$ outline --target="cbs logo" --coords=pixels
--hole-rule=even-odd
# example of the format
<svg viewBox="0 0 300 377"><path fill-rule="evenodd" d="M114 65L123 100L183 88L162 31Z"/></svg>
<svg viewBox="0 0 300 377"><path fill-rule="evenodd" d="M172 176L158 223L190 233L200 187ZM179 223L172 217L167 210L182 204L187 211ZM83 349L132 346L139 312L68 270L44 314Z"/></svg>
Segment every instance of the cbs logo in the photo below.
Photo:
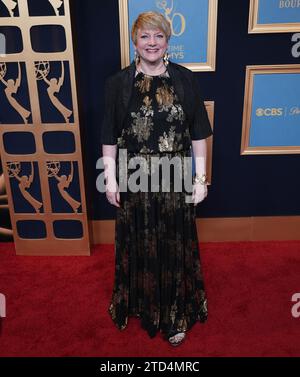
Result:
<svg viewBox="0 0 300 377"><path fill-rule="evenodd" d="M274 116L282 116L283 114L283 108L268 108L262 109L264 108L259 108L257 109L256 110L256 116L260 117L265 116L269 117Z"/></svg>

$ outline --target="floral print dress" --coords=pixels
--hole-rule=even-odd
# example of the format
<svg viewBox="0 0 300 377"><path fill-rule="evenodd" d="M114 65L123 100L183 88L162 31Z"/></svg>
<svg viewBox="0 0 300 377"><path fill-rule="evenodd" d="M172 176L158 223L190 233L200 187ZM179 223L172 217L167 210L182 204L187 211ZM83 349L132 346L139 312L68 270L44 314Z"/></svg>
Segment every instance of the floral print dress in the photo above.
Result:
<svg viewBox="0 0 300 377"><path fill-rule="evenodd" d="M121 207L117 208L115 240L115 275L113 291L109 311L112 319L120 330L127 326L129 316L140 317L142 327L147 331L150 337L154 337L159 330L166 336L175 331L187 331L198 320L203 323L207 317L207 306L199 254L195 217L195 205L186 202L186 190L176 191L173 178L175 168L171 170L169 191L162 190L165 176L159 166L159 178L156 184L148 182L147 190L121 192ZM151 157L172 159L175 155L183 163L178 165L184 167L183 158L191 155L191 143L188 121L172 85L171 79L167 72L158 76L150 76L140 72L136 73L128 114L121 135L118 139L118 151L126 150L128 161L132 157L143 157L143 169L150 176L152 172ZM128 181L133 177L134 170L126 165L125 171ZM117 177L120 184L119 166L117 162Z"/></svg>

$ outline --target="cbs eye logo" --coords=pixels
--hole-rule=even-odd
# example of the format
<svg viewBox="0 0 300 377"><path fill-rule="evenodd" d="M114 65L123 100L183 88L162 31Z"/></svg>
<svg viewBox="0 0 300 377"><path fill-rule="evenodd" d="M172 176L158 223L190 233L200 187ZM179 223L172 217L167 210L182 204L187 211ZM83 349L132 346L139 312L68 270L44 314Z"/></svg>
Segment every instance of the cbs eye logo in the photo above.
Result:
<svg viewBox="0 0 300 377"><path fill-rule="evenodd" d="M268 108L262 109L264 108L259 108L257 109L256 110L256 116L260 117L265 116L269 117L274 116L282 116L283 114L283 108Z"/></svg>

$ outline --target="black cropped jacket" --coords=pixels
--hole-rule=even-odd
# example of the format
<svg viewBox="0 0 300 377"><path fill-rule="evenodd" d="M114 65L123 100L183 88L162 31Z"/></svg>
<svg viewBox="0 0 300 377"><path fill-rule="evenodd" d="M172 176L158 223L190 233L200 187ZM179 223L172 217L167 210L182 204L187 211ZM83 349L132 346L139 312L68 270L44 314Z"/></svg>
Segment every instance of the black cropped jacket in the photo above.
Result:
<svg viewBox="0 0 300 377"><path fill-rule="evenodd" d="M134 61L129 66L121 70L112 76L108 77L105 84L105 103L104 116L101 131L101 143L107 145L113 145L117 144L117 140L121 133L124 120L126 116L132 90L136 69ZM189 122L190 135L192 140L198 140L207 138L212 134L212 130L209 121L206 109L203 101L198 83L192 71L180 65L170 62L167 69L172 81L175 91L177 95Z"/></svg>

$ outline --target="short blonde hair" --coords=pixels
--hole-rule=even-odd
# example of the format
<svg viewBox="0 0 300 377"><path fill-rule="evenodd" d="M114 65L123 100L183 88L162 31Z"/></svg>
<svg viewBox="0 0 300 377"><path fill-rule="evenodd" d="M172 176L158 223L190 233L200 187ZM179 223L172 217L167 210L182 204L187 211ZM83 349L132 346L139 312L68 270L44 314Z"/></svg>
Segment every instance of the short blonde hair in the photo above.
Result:
<svg viewBox="0 0 300 377"><path fill-rule="evenodd" d="M147 28L152 29L158 29L162 31L165 35L168 42L171 36L171 27L169 22L161 13L150 11L147 12L141 13L134 22L132 28L131 33L131 37L134 44L136 44L137 38L137 33L139 29L143 29Z"/></svg>

